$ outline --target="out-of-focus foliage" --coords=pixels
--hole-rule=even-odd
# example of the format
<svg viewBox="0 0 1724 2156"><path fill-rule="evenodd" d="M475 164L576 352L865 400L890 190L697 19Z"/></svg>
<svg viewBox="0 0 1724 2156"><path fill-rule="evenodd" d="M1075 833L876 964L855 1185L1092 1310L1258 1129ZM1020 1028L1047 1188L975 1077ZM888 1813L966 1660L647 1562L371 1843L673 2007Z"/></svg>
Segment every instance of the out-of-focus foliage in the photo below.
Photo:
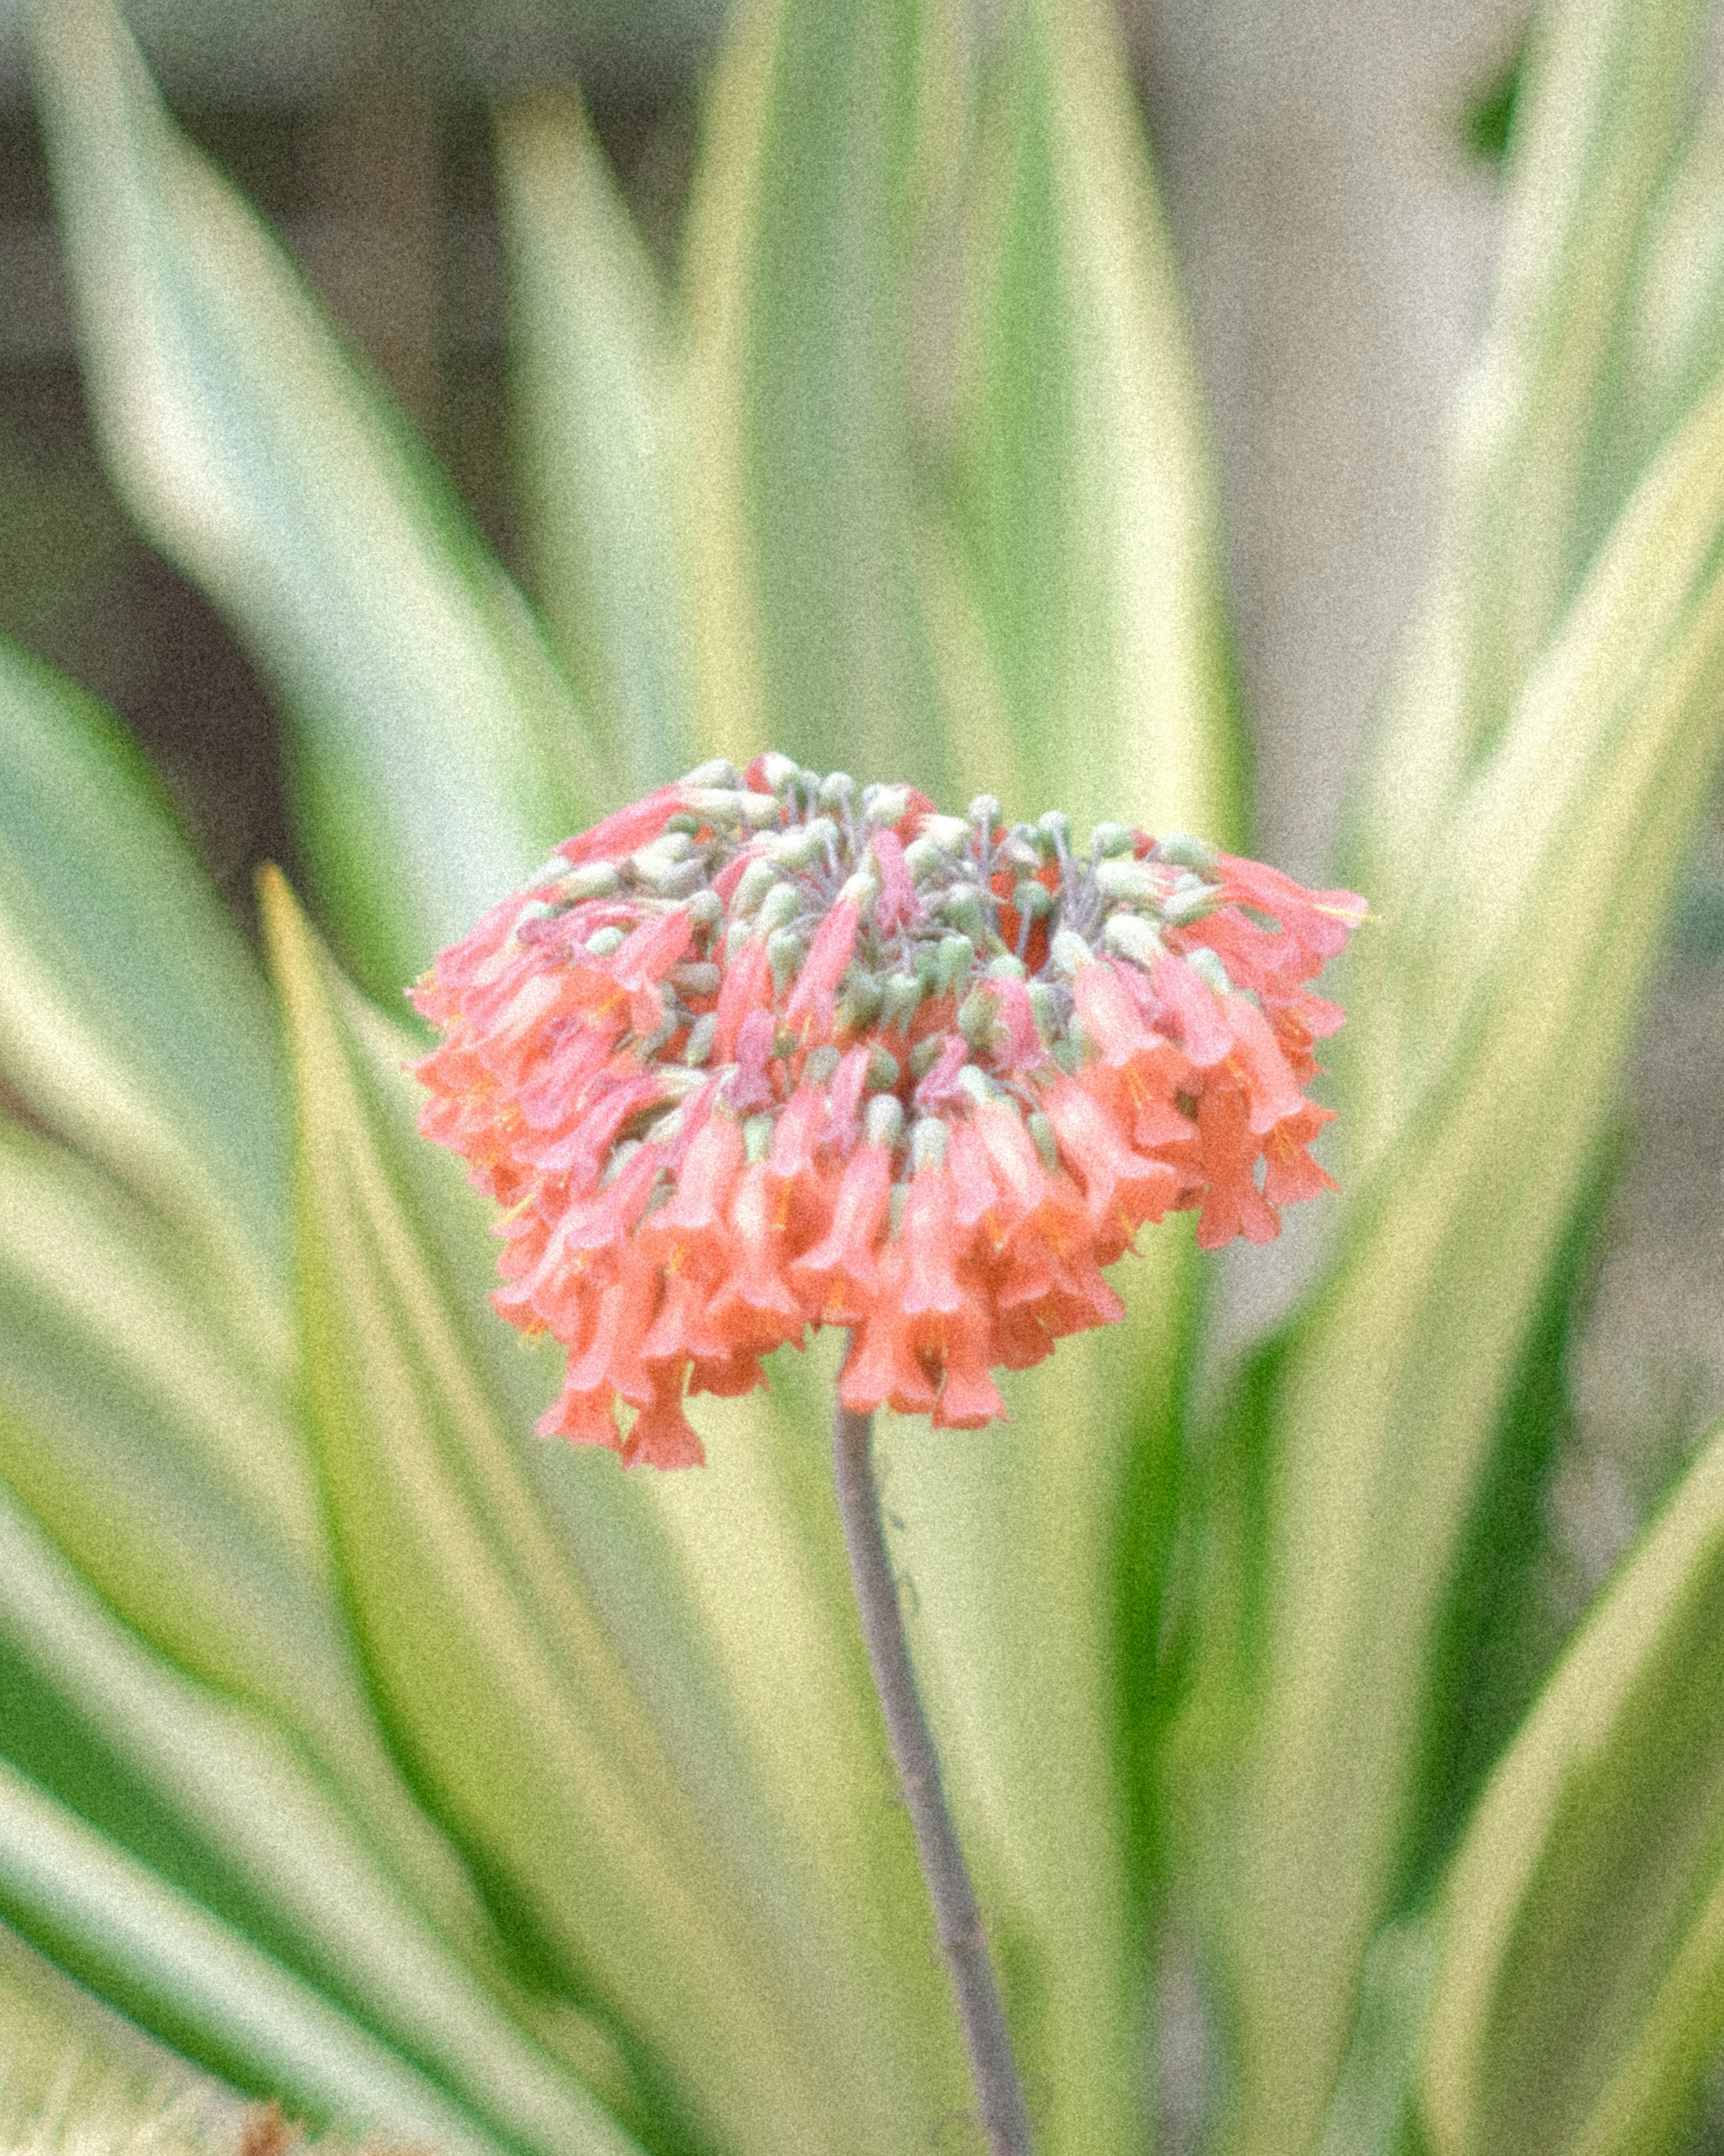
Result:
<svg viewBox="0 0 1724 2156"><path fill-rule="evenodd" d="M957 0L758 0L738 9L712 83L680 285L665 289L577 105L539 99L498 115L528 608L387 396L348 357L270 234L176 128L107 0L38 0L35 58L92 402L115 483L143 531L214 600L280 698L315 929L278 876L264 889L268 978L197 870L147 770L110 719L21 652L0 663L0 2058L29 2106L58 2046L131 2072L129 2015L207 2105L237 2091L428 2151L870 2156L940 2143L966 2104L963 2067L863 1665L824 1474L829 1342L709 1418L709 1471L649 1480L527 1436L552 1374L489 1316L484 1209L413 1130L403 980L572 826L706 756L779 746L814 763L1240 839L1241 784L1206 450L1167 238L1112 18L1098 0L1015 0L980 38ZM1171 1911L1211 1984L1226 2066L1209 2143L1243 2156L1657 2151L1678 2133L1721 2034L1716 1444L1521 1714L1530 1680L1478 1678L1537 1558L1538 1482L1560 1430L1564 1311L1610 1150L1612 1096L1724 725L1724 236L1716 121L1696 114L1696 11L1640 0L1556 0L1537 21L1513 103L1506 266L1460 431L1445 548L1353 821L1351 872L1377 911L1350 969L1331 1243L1295 1310L1228 1385L1193 1387L1203 1286L1186 1236L1163 1229L1126 1275L1129 1319L1014 1383L1004 1433L884 1432L888 1504L922 1668L1049 2156L1151 2147L1152 1942Z"/></svg>

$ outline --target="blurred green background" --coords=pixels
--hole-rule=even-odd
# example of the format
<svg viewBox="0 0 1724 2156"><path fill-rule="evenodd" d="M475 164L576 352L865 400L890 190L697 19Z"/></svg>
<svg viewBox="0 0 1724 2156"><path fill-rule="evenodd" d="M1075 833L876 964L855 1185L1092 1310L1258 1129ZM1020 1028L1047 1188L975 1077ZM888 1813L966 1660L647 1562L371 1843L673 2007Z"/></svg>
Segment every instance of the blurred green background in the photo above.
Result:
<svg viewBox="0 0 1724 2156"><path fill-rule="evenodd" d="M1436 10L1402 0L1127 0L1122 13L1180 257L1219 465L1235 649L1255 762L1254 850L1302 877L1324 871L1347 779L1436 543L1448 408L1482 324L1498 228L1498 159L1526 8L1487 0ZM126 9L179 118L277 226L333 314L418 420L505 563L527 574L510 516L502 270L490 132L495 106L577 81L632 207L666 264L672 259L695 147L698 85L723 18L716 0L369 6L156 2ZM218 884L247 920L257 862L294 863L269 699L213 612L134 535L100 472L86 422L15 8L0 11L0 629L99 694L146 743ZM1714 818L1694 862L1626 1093L1629 1144L1579 1265L1587 1282L1562 1363L1569 1401L1541 1602L1515 1651L1542 1665L1724 1404L1724 831ZM1263 1327L1301 1276L1316 1221L1292 1221L1283 1245L1227 1268L1219 1320L1223 1349ZM1163 1979L1163 2103L1172 2150L1206 2080L1204 2023L1176 1950Z"/></svg>
<svg viewBox="0 0 1724 2156"><path fill-rule="evenodd" d="M1482 324L1499 223L1499 162L1527 13L1521 0L1473 0L1437 12L1404 0L1122 0L1121 13L1180 256L1222 487L1229 603L1255 765L1255 844L1296 875L1324 873L1352 762L1391 670L1436 536L1448 409ZM669 266L695 156L700 79L723 25L724 0L284 1L264 10L226 0L143 0L126 11L180 119L276 224L333 314L418 421L506 564L526 580L508 482L503 275L490 121L494 105L577 82L642 227ZM216 613L134 533L100 470L83 407L41 142L28 102L20 0L6 0L0 28L0 629L115 706L151 752L212 874L244 918L259 860L294 861L269 699ZM1551 1635L1570 1622L1724 1401L1724 1241L1715 1200L1724 1179L1724 1100L1707 1076L1724 1048L1724 829L1715 820L1692 869L1630 1093L1634 1141L1592 1262L1596 1283L1570 1358L1574 1443L1556 1485L1566 1568L1550 1586ZM1299 1276L1311 1221L1293 1216L1284 1246L1230 1271L1220 1322L1235 1337L1255 1330Z"/></svg>

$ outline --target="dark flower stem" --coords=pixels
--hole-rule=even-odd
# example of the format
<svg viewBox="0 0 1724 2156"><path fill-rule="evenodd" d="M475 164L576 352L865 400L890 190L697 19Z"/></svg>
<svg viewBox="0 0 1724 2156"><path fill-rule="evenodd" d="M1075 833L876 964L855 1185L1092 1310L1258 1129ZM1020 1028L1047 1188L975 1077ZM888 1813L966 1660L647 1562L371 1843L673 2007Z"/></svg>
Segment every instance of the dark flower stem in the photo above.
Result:
<svg viewBox="0 0 1724 2156"><path fill-rule="evenodd" d="M942 1948L947 1963L978 2100L980 2118L994 2156L1030 2156L1031 2143L1025 2104L975 1897L945 1798L940 1766L911 1666L871 1466L872 1415L851 1413L839 1405L835 1416L833 1450L834 1484L869 1659L915 1835Z"/></svg>

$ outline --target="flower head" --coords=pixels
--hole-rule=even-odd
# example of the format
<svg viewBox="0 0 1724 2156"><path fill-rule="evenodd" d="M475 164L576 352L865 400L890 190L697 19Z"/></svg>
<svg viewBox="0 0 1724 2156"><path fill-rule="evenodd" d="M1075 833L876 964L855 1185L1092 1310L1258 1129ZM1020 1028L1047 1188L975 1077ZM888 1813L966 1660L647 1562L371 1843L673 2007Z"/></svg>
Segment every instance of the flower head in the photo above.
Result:
<svg viewBox="0 0 1724 2156"><path fill-rule="evenodd" d="M1197 1209L1202 1245L1275 1235L1280 1205L1333 1186L1306 1150L1329 1115L1304 1097L1314 1045L1342 1020L1308 986L1366 912L1350 892L1317 892L1187 838L1101 825L1075 855L1062 815L1007 828L991 798L949 817L914 790L815 776L768 754L743 774L709 764L566 843L527 888L495 907L418 985L414 1003L446 1035L420 1065L425 1133L454 1148L503 1209L500 1312L529 1333L548 1330L568 1352L565 1386L541 1429L664 1466L703 1457L682 1405L686 1393L741 1394L763 1382L760 1358L825 1322L854 1328L841 1389L848 1407L929 1413L938 1426L976 1428L1004 1412L992 1371L1038 1363L1060 1337L1122 1314L1101 1272L1170 1209Z"/></svg>

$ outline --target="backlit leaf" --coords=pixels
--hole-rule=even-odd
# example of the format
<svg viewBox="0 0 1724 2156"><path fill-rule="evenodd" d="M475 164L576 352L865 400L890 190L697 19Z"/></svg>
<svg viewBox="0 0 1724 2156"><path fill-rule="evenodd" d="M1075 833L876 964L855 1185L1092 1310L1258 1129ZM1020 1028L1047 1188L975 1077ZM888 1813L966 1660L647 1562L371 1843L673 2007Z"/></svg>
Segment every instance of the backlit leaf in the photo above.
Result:
<svg viewBox="0 0 1724 2156"><path fill-rule="evenodd" d="M500 180L511 270L515 460L542 613L626 794L640 796L695 762L686 619L668 462L676 444L674 384L678 362L654 268L577 100L546 99L504 112L499 121Z"/></svg>
<svg viewBox="0 0 1724 2156"><path fill-rule="evenodd" d="M1712 784L1724 717L1724 398L1716 394L1675 439L1643 484L1502 737L1453 814L1450 843L1399 923L1385 929L1395 966L1430 1003L1430 1028L1444 1045L1398 1143L1349 1196L1338 1260L1265 1372L1271 1450L1256 1635L1255 1723L1236 1809L1213 1844L1239 2049L1239 2150L1298 2148L1314 2133L1352 2019L1360 1958L1380 1920L1399 1858L1438 1613L1547 1272L1593 1159L1686 844Z"/></svg>
<svg viewBox="0 0 1724 2156"><path fill-rule="evenodd" d="M957 521L1007 710L1021 814L1057 803L1081 822L1121 819L1239 843L1243 803L1222 615L1217 514L1183 307L1139 116L1111 12L1086 0L1036 0L1016 11L990 62L986 114L977 145L967 273L970 376L957 474Z"/></svg>
<svg viewBox="0 0 1724 2156"><path fill-rule="evenodd" d="M408 1772L467 1854L518 1952L531 1955L541 1984L614 2015L661 2077L665 2105L750 2150L888 2149L940 2114L940 2084L915 2053L883 2067L873 2046L890 2042L844 1948L799 1907L793 1878L757 1857L752 1867L695 1798L700 1773L667 1750L519 1452L522 1436L470 1342L473 1326L492 1322L454 1298L385 1139L400 1111L378 1106L377 1076L341 1019L331 974L279 881L264 890L272 952L289 1019L299 1101L300 1227L313 1412L344 1578L370 1680ZM588 1470L614 1476L613 1461L593 1458Z"/></svg>
<svg viewBox="0 0 1724 2156"><path fill-rule="evenodd" d="M0 1084L37 1117L90 1155L187 1238L207 1279L214 1267L238 1352L280 1372L287 1361L285 1119L273 1013L254 962L181 836L158 785L129 739L94 702L23 653L0 650Z"/></svg>
<svg viewBox="0 0 1724 2156"><path fill-rule="evenodd" d="M944 733L924 594L911 456L909 387L919 132L934 11L921 0L753 0L731 35L713 90L690 217L689 297L694 350L687 407L688 521L701 721L706 744L744 762L771 745L817 768L915 782L938 798L951 798L954 758Z"/></svg>
<svg viewBox="0 0 1724 2156"><path fill-rule="evenodd" d="M107 0L51 0L34 12L44 115L83 345L85 384L117 485L146 532L219 605L282 695L292 726L291 764L304 843L345 941L382 991L393 993L566 834L608 806L613 783L522 603L382 395L353 367L287 259L244 202L172 125Z"/></svg>
<svg viewBox="0 0 1724 2156"><path fill-rule="evenodd" d="M1442 1948L1419 2077L1425 2125L1434 2156L1658 2156L1686 2124L1724 2026L1724 1436L1714 1436L1661 1516L1595 1607L1491 1782L1448 1880L1439 1907Z"/></svg>

